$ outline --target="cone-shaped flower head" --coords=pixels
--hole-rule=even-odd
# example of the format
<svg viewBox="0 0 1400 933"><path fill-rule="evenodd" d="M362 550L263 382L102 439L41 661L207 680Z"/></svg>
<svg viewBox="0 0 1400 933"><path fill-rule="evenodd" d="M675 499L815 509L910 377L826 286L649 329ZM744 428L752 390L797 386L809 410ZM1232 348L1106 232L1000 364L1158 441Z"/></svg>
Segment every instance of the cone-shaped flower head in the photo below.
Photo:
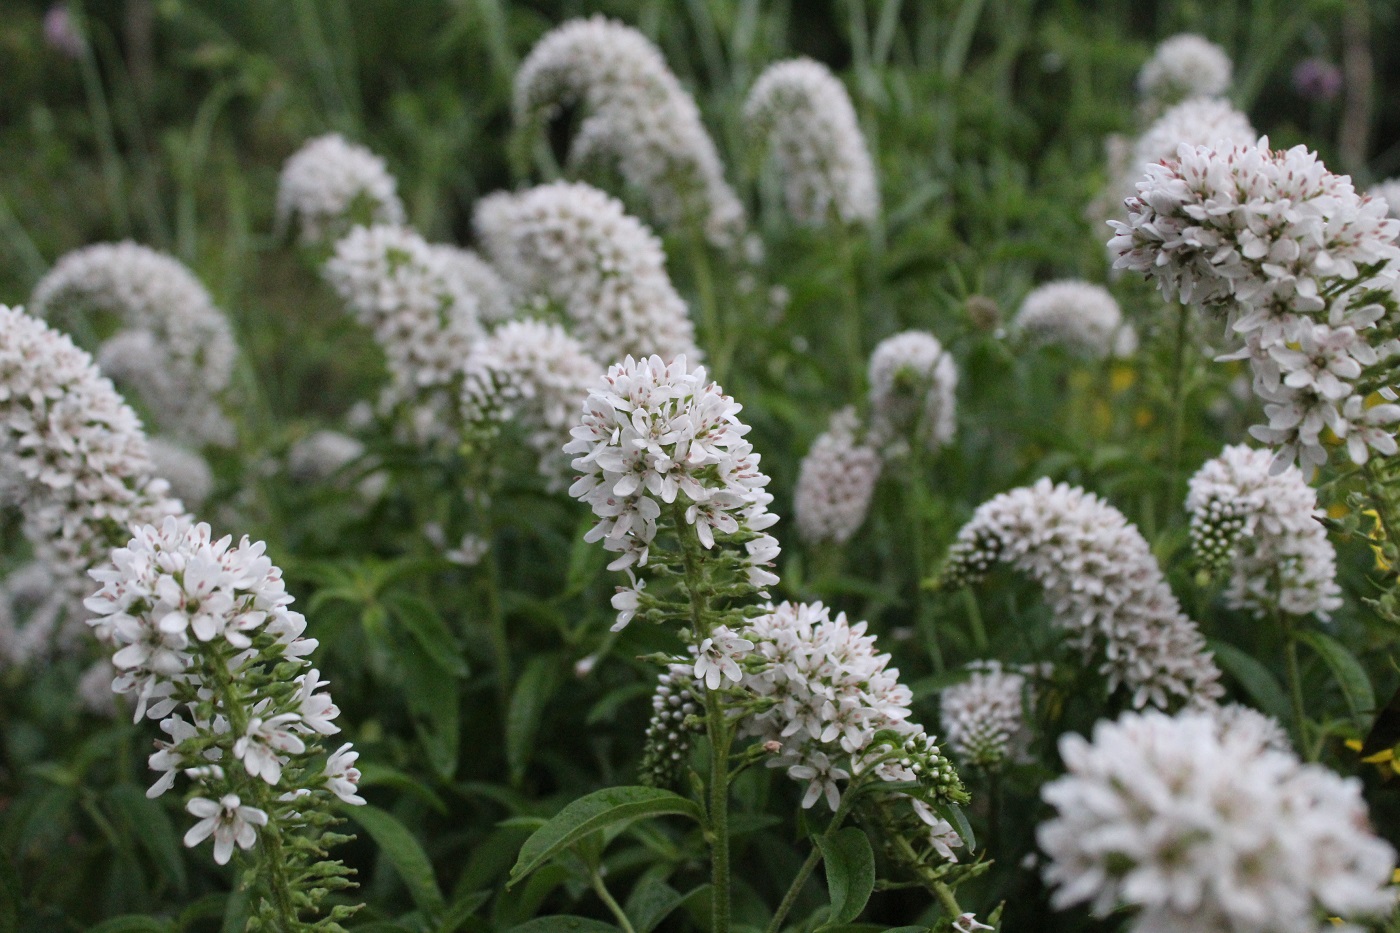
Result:
<svg viewBox="0 0 1400 933"><path fill-rule="evenodd" d="M277 195L277 223L280 230L295 223L305 244L323 244L341 236L356 224L402 224L405 220L404 208L398 196L396 180L388 171L384 161L365 147L349 142L339 134L331 133L310 140L288 159L282 170Z"/></svg>

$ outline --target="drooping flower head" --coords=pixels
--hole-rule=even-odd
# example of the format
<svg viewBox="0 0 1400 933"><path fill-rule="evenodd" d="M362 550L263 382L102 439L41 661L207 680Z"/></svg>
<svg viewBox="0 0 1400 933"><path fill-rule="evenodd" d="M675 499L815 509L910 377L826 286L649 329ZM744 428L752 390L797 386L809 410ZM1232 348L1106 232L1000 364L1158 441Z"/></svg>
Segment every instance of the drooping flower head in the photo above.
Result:
<svg viewBox="0 0 1400 933"><path fill-rule="evenodd" d="M569 150L569 167L586 170L592 163L617 170L627 184L645 195L653 218L664 226L696 225L714 245L727 249L738 245L745 225L742 205L726 181L718 152L703 125L694 100L680 84L653 43L635 29L601 16L567 21L541 38L522 64L516 76L514 108L517 121L524 126L545 123L563 108L577 106L584 115Z"/></svg>
<svg viewBox="0 0 1400 933"><path fill-rule="evenodd" d="M86 571L104 558L114 538L120 538L134 524L156 521L182 510L179 502L168 497L168 483L155 477L140 420L98 371L89 355L76 347L70 339L20 310L0 306L0 460L22 484L21 507L28 537L38 558L55 571L59 586L76 593L84 590Z"/></svg>
<svg viewBox="0 0 1400 933"><path fill-rule="evenodd" d="M744 118L751 132L770 146L782 180L788 211L799 224L816 227L835 221L846 224L869 223L877 217L880 207L880 196L872 160L846 89L826 66L807 57L772 64L758 78L745 101Z"/></svg>
<svg viewBox="0 0 1400 933"><path fill-rule="evenodd" d="M568 491L590 506L598 520L585 539L602 542L606 550L620 554L609 568L645 567L663 508L678 516L676 523L691 526L704 549L713 549L718 538L736 536L746 554L748 584L761 589L778 581L769 569L778 552L778 543L764 531L778 520L766 508L772 497L765 489L769 480L759 467L760 457L744 438L750 428L737 417L742 407L707 378L704 367L691 368L682 356L668 363L656 355L641 360L627 359L609 369L583 402L581 423L575 426L565 452L574 455L573 468L581 474Z"/></svg>
<svg viewBox="0 0 1400 933"><path fill-rule="evenodd" d="M1013 323L1014 328L1035 344L1061 346L1073 352L1098 359L1130 352L1137 340L1130 326L1124 324L1118 303L1108 291L1101 286L1078 280L1062 280L1038 286L1027 295Z"/></svg>
<svg viewBox="0 0 1400 933"><path fill-rule="evenodd" d="M1100 671L1108 678L1110 691L1123 685L1135 707L1165 707L1185 701L1198 704L1221 695L1220 674L1195 623L1183 613L1144 537L1120 512L1091 493L1046 479L1002 494L981 505L959 533L939 578L942 586L960 586L979 581L996 562L1007 563L1042 585L1052 608L1055 624L1070 633L1072 643L1087 655L1102 656Z"/></svg>
<svg viewBox="0 0 1400 933"><path fill-rule="evenodd" d="M238 353L228 321L198 279L177 259L131 241L86 247L66 254L36 285L30 307L34 315L72 330L80 322L107 338L97 352L99 364L106 375L134 388L160 429L192 444L232 443L233 427L222 407Z"/></svg>
<svg viewBox="0 0 1400 933"><path fill-rule="evenodd" d="M323 268L324 276L357 319L372 332L385 354L390 379L379 404L387 412L405 405L413 438L428 438L451 434L449 415L463 362L482 334L480 301L456 248L431 245L413 230L398 226L357 227L335 244L334 252Z"/></svg>
<svg viewBox="0 0 1400 933"><path fill-rule="evenodd" d="M1057 909L1086 902L1097 917L1127 906L1137 910L1128 927L1133 931L1218 930L1233 933L1317 933L1322 915L1357 919L1390 913L1396 901L1389 885L1395 860L1393 848L1370 831L1360 783L1261 743L1256 730L1222 728L1214 716L1193 711L1173 718L1151 710L1096 724L1091 741L1069 734L1059 744L1067 775L1044 786L1042 795L1058 814L1038 828L1038 843L1049 859L1044 876L1056 889L1051 902Z"/></svg>
<svg viewBox="0 0 1400 933"><path fill-rule="evenodd" d="M539 458L539 471L553 487L564 487L571 458L563 452L583 401L605 369L591 358L580 343L569 336L559 325L530 320L507 321L477 344L465 362L461 403L463 421L469 429L494 431L506 426L523 430L527 444Z"/></svg>
<svg viewBox="0 0 1400 933"><path fill-rule="evenodd" d="M871 430L872 441L886 448L904 441L913 441L934 449L949 443L956 429L956 388L959 374L955 363L934 335L921 331L907 331L887 338L875 347L869 362L869 397L872 421Z"/></svg>
<svg viewBox="0 0 1400 933"><path fill-rule="evenodd" d="M405 221L404 208L398 196L396 179L389 173L383 159L364 147L350 142L336 132L310 139L286 161L281 173L277 195L277 223L280 230L296 224L303 243L325 243L342 235L355 225L385 224L400 225Z"/></svg>
<svg viewBox="0 0 1400 933"><path fill-rule="evenodd" d="M269 832L277 839L290 877L303 870L312 881L294 881L308 897L304 907L313 911L322 894L315 879L343 887L344 866L326 860L316 841L329 823L324 812L336 797L347 803L364 803L353 787L358 774L346 747L322 762L321 738L341 731L334 721L340 714L308 657L318 643L304 636L306 620L291 608L281 571L270 562L262 542L214 538L208 525L170 516L159 526L137 526L126 546L112 550L109 563L90 572L101 588L84 602L94 617L88 621L100 640L114 647L115 691L133 698L136 720L157 719L170 741L160 741L148 764L161 775L147 792L153 798L168 791L182 773L195 787L186 809L199 820L185 834L185 845L193 848L212 836L215 863L228 863L234 848L250 849Z"/></svg>
<svg viewBox="0 0 1400 933"><path fill-rule="evenodd" d="M940 695L941 724L947 747L964 763L982 767L995 767L1009 761L1018 761L1026 757L1032 734L1026 719L1035 702L1035 687L1026 672L1005 666L997 660L969 663L971 673L967 680L944 689Z"/></svg>
<svg viewBox="0 0 1400 933"><path fill-rule="evenodd" d="M1317 506L1316 495L1296 466L1271 474L1272 454L1238 445L1226 447L1219 456L1205 463L1190 481L1186 509L1190 513L1193 548L1197 556L1209 569L1228 573L1229 581L1225 597L1231 608L1247 610L1261 617L1274 608L1297 615L1314 614L1324 620L1341 604L1340 589L1336 581L1336 554L1320 521L1324 514Z"/></svg>
<svg viewBox="0 0 1400 933"><path fill-rule="evenodd" d="M1138 90L1145 103L1159 108L1194 98L1213 98L1224 94L1230 86L1233 68L1232 61L1222 48L1199 35L1186 33L1173 36L1160 43L1137 77Z"/></svg>
<svg viewBox="0 0 1400 933"><path fill-rule="evenodd" d="M1349 178L1330 174L1314 154L1300 146L1286 152L1272 151L1263 139L1258 146L1243 145L1228 149L1181 146L1174 160L1151 166L1129 203L1129 221L1111 221L1116 233L1109 246L1118 256L1115 267L1140 271L1156 282L1164 297L1223 314L1228 333L1238 335L1243 347L1232 357L1250 360L1255 394L1264 401L1268 423L1251 429L1254 436L1277 449L1280 467L1296 458L1309 467L1328 460L1320 435L1324 427L1344 439L1352 461L1363 463L1373 450L1389 456L1397 449L1391 426L1400 419L1400 405L1367 405L1364 374L1400 350L1400 343L1376 328L1393 311L1400 222L1386 217L1386 204L1356 195Z"/></svg>
<svg viewBox="0 0 1400 933"><path fill-rule="evenodd" d="M877 450L859 441L860 425L854 408L847 407L832 416L827 430L816 439L801 465L793 502L796 527L803 541L812 545L828 542L842 544L851 538L865 521L881 470L881 460Z"/></svg>
<svg viewBox="0 0 1400 933"><path fill-rule="evenodd" d="M693 328L686 305L675 290L665 269L665 254L657 237L643 224L626 213L620 201L586 184L561 182L539 186L516 195L497 194L480 202L475 219L479 237L492 261L524 296L542 296L563 310L569 330L595 360L610 364L630 355L639 358L655 354L669 360L682 355L697 358Z"/></svg>

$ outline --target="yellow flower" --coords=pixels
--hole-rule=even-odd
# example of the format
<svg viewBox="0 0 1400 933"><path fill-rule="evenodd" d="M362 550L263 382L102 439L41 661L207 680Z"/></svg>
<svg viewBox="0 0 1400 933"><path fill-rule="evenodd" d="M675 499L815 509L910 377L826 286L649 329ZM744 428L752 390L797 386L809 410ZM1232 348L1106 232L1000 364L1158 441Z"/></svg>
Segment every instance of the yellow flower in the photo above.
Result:
<svg viewBox="0 0 1400 933"><path fill-rule="evenodd" d="M1110 389L1113 394L1120 394L1132 386L1136 380L1136 372L1134 368L1128 365L1120 363L1113 366L1110 376Z"/></svg>

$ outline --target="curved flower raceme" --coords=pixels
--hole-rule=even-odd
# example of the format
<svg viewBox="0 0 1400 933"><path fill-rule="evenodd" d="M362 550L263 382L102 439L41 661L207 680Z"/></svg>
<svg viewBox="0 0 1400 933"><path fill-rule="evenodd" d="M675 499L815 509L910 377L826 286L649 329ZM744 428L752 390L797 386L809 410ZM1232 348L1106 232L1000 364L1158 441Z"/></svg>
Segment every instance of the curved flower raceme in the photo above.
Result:
<svg viewBox="0 0 1400 933"><path fill-rule="evenodd" d="M587 184L562 182L539 186L516 195L496 194L480 202L475 219L478 234L493 262L523 295L543 296L563 309L570 331L597 361L608 363L655 354L669 360L679 356L697 357L693 327L684 301L675 290L665 269L665 254L658 239L646 226L626 213L620 201Z"/></svg>
<svg viewBox="0 0 1400 933"><path fill-rule="evenodd" d="M981 579L995 562L1007 562L1043 586L1053 609L1056 624L1071 634L1073 644L1086 654L1099 653L1103 658L1100 670L1108 678L1110 692L1121 685L1129 691L1134 707L1150 705L1163 708L1183 700L1197 705L1221 696L1220 674L1195 623L1183 614L1145 540L1120 512L1096 496L1065 484L1053 485L1049 479L1001 494L981 505L959 533L940 575L940 586L963 586Z"/></svg>
<svg viewBox="0 0 1400 933"><path fill-rule="evenodd" d="M1027 756L1031 734L1025 715L1035 704L1035 689L1026 672L1007 667L994 660L968 664L971 674L967 681L945 688L940 695L941 723L947 747L964 763L982 767L996 767L1008 761L1020 761Z"/></svg>
<svg viewBox="0 0 1400 933"><path fill-rule="evenodd" d="M1266 138L1257 145L1222 149L1182 146L1173 161L1151 166L1129 203L1129 221L1112 223L1116 233L1109 246L1118 256L1114 267L1137 270L1155 280L1164 297L1223 314L1229 333L1238 334L1243 347L1226 359L1245 358L1252 364L1254 393L1264 401L1268 422L1250 432L1277 450L1279 468L1297 458L1306 466L1322 465L1329 457L1320 435L1325 427L1344 440L1351 459L1362 464L1373 450L1386 456L1397 452L1393 425L1400 420L1400 404L1367 405L1376 367L1400 351L1394 325L1398 221L1387 218L1385 203L1356 195L1349 178L1329 173L1313 153L1300 146L1286 152L1270 151Z"/></svg>
<svg viewBox="0 0 1400 933"><path fill-rule="evenodd" d="M691 96L684 90L653 43L635 29L600 16L566 22L541 38L522 64L516 76L514 110L521 124L542 124L566 107L579 106L584 116L569 150L568 162L576 169L595 163L616 168L627 184L642 192L655 219L665 226L696 225L713 244L729 250L739 244L745 225L743 206L725 179L722 163Z"/></svg>
<svg viewBox="0 0 1400 933"><path fill-rule="evenodd" d="M1195 98L1212 98L1225 94L1232 80L1233 62L1221 47L1199 35L1184 33L1170 37L1158 45L1137 76L1137 89L1148 105L1157 107Z"/></svg>
<svg viewBox="0 0 1400 933"><path fill-rule="evenodd" d="M1136 341L1132 329L1124 324L1118 303L1104 287L1078 280L1062 280L1038 286L1026 296L1012 326L1035 344L1062 346L1074 352L1098 359L1130 353Z"/></svg>
<svg viewBox="0 0 1400 933"><path fill-rule="evenodd" d="M1324 620L1341 604L1340 589L1336 581L1336 553L1320 520L1325 513L1317 507L1316 494L1295 466L1272 474L1270 453L1241 446L1229 446L1216 458L1207 462L1191 479L1186 507L1191 517L1191 536L1196 555L1209 569L1229 572L1229 583L1225 596L1230 608L1248 610L1261 617L1274 608L1297 615L1314 614Z"/></svg>
<svg viewBox="0 0 1400 933"><path fill-rule="evenodd" d="M711 550L718 540L732 536L742 546L747 583L759 591L778 581L770 569L779 552L777 540L765 533L778 519L766 509L772 497L765 489L769 479L759 468L760 457L744 439L750 428L737 418L742 407L707 378L704 367L690 368L683 356L669 363L656 356L640 360L629 358L611 367L583 402L581 423L574 427L565 452L576 455L572 466L581 473L568 492L590 506L598 520L584 540L602 541L606 550L620 554L609 566L615 570L645 567L664 508L678 527L690 526L700 545ZM635 610L638 588L620 593L613 606L620 609L616 628L623 628Z"/></svg>
<svg viewBox="0 0 1400 933"><path fill-rule="evenodd" d="M183 774L195 787L187 808L198 820L184 838L190 848L213 836L215 862L227 863L235 846L248 851L269 833L278 838L288 877L308 871L306 889L344 887L346 870L337 861L301 864L316 856L316 840L334 820L329 811L334 798L353 805L365 802L355 791L355 755L347 744L327 759L321 750L321 737L336 734L338 711L308 656L318 643L304 636L306 620L291 608L281 573L265 555L263 543L213 538L208 525L170 516L159 526L138 526L126 546L112 551L110 563L90 572L102 587L85 601L96 636L114 648L115 691L133 698L136 718L158 719L166 736L148 762L160 775L147 796L161 796ZM288 833L307 835L307 843L290 844ZM309 894L312 909L323 891Z"/></svg>
<svg viewBox="0 0 1400 933"><path fill-rule="evenodd" d="M793 504L797 532L804 542L814 545L828 541L841 545L851 538L865 521L881 470L881 461L878 451L858 441L860 426L855 409L848 407L832 416L827 430L817 438L801 464Z"/></svg>
<svg viewBox="0 0 1400 933"><path fill-rule="evenodd" d="M769 65L754 84L744 105L744 118L752 133L770 144L783 183L787 209L798 223L808 226L822 226L834 220L844 224L871 223L878 215L880 207L879 190L871 157L846 90L826 66L806 57Z"/></svg>
<svg viewBox="0 0 1400 933"><path fill-rule="evenodd" d="M70 339L17 309L0 306L0 460L9 474L19 477L23 488L19 501L28 537L39 560L53 569L58 586L76 596L84 590L86 571L104 558L114 537L124 536L132 525L154 522L183 510L179 502L168 497L168 483L156 478L140 421L92 362Z"/></svg>
<svg viewBox="0 0 1400 933"><path fill-rule="evenodd" d="M1232 933L1317 933L1324 915L1356 918L1386 915L1396 904L1390 883L1396 852L1370 831L1360 783L1261 743L1258 730L1222 728L1217 718L1194 712L1174 718L1153 711L1095 725L1092 741L1069 734L1059 744L1068 774L1044 786L1042 796L1059 813L1037 830L1039 845L1049 857L1045 878L1058 888L1051 903L1058 908L1086 902L1098 917L1125 906L1138 909L1128 928L1135 931L1216 930Z"/></svg>
<svg viewBox="0 0 1400 933"><path fill-rule="evenodd" d="M406 405L413 435L421 439L447 436L452 428L448 417L460 379L461 365L482 335L482 307L470 265L462 263L459 249L429 244L413 230L397 226L381 225L356 228L335 244L334 252L323 268L323 275L358 320L372 332L385 354L391 381L379 401L386 412Z"/></svg>
<svg viewBox="0 0 1400 933"><path fill-rule="evenodd" d="M906 331L886 339L876 346L869 361L869 395L872 423L871 429L872 441L882 447L898 449L907 439L922 443L932 450L949 443L956 429L956 390L959 372L952 358L932 334L921 331Z"/></svg>
<svg viewBox="0 0 1400 933"><path fill-rule="evenodd" d="M405 221L404 209L396 191L397 183L382 159L363 146L351 143L339 134L331 133L309 140L287 160L280 175L277 196L277 223L280 230L296 223L303 243L324 243L345 233L355 224L377 224L400 225Z"/></svg>
<svg viewBox="0 0 1400 933"><path fill-rule="evenodd" d="M193 444L233 442L233 427L221 405L230 384L238 352L229 323L198 279L178 259L128 241L86 247L64 255L34 288L30 309L35 316L60 324L72 324L83 318L100 332L116 331L96 352L102 372L121 383L133 386L161 429Z"/></svg>
<svg viewBox="0 0 1400 933"><path fill-rule="evenodd" d="M469 429L496 430L506 425L523 429L527 443L539 458L539 471L553 487L564 487L571 459L563 452L581 404L605 369L587 354L582 346L558 325L523 319L504 323L475 346L465 363L461 401L462 419Z"/></svg>

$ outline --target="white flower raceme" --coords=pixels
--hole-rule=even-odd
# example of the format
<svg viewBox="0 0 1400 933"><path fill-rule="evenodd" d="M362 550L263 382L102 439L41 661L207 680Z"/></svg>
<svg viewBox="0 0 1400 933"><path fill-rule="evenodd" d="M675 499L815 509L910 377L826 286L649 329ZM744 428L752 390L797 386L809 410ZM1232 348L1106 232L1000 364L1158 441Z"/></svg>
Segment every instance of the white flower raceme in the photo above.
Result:
<svg viewBox="0 0 1400 933"><path fill-rule="evenodd" d="M697 716L701 715L702 709L696 698L702 686L697 683L692 664L672 663L659 677L652 699L652 715L647 727L644 756L639 770L643 784L656 787L677 785L687 764L692 735L699 730Z"/></svg>
<svg viewBox="0 0 1400 933"><path fill-rule="evenodd" d="M148 439L148 449L155 474L169 483L171 493L189 509L198 510L212 492L214 482L212 471L207 461L197 452L159 437Z"/></svg>
<svg viewBox="0 0 1400 933"><path fill-rule="evenodd" d="M321 429L302 437L289 448L286 459L287 472L295 480L301 482L323 482L333 477L346 467L364 456L366 451L364 444L352 436L333 430Z"/></svg>
<svg viewBox="0 0 1400 933"><path fill-rule="evenodd" d="M482 335L480 302L456 248L431 245L405 226L357 227L335 244L334 253L322 268L324 276L357 319L373 333L385 355L390 381L379 402L386 412L405 406L413 438L434 439L452 435L450 416L460 380L462 362Z"/></svg>
<svg viewBox="0 0 1400 933"><path fill-rule="evenodd" d="M967 681L945 688L940 695L941 725L947 747L964 763L984 767L994 767L1008 761L1018 761L1026 757L1031 737L1025 714L1034 706L1035 690L1025 673L1005 666L996 660L968 664L971 674Z"/></svg>
<svg viewBox="0 0 1400 933"><path fill-rule="evenodd" d="M748 94L743 114L750 131L770 146L782 180L788 210L799 224L821 227L833 221L848 224L873 222L880 210L880 196L872 160L849 97L843 85L826 66L807 57L772 64L760 76Z"/></svg>
<svg viewBox="0 0 1400 933"><path fill-rule="evenodd" d="M480 202L474 221L489 257L523 295L544 297L563 309L570 331L597 361L609 364L628 356L659 355L668 360L681 355L697 358L694 333L685 303L675 290L665 269L665 254L657 237L643 224L626 213L620 201L586 184L562 182L539 186L515 195L496 194Z"/></svg>
<svg viewBox="0 0 1400 933"><path fill-rule="evenodd" d="M122 537L133 524L156 521L182 510L179 502L168 498L168 483L156 478L140 422L88 356L68 338L20 310L0 306L0 464L24 486L20 502L26 533L39 560L54 571L57 587L75 595L84 591L86 570L104 559L114 537Z"/></svg>
<svg viewBox="0 0 1400 933"><path fill-rule="evenodd" d="M840 545L850 539L865 521L881 469L880 456L874 448L858 442L859 422L854 408L848 407L833 415L826 431L817 438L801 464L793 501L796 526L802 541L813 545L829 541Z"/></svg>
<svg viewBox="0 0 1400 933"><path fill-rule="evenodd" d="M762 589L778 581L769 569L780 551L776 539L764 532L778 520L766 507L773 497L764 490L769 480L759 467L760 457L744 438L750 428L737 418L742 407L707 378L704 367L690 368L682 355L669 364L654 356L640 360L628 359L611 367L583 402L581 423L574 427L565 452L576 456L571 465L582 474L570 488L570 494L590 505L598 521L585 537L620 555L609 565L612 570L645 566L663 508L679 516L677 523L692 526L703 548L713 548L718 536L739 535L745 552L749 585ZM627 624L620 614L617 628Z"/></svg>
<svg viewBox="0 0 1400 933"><path fill-rule="evenodd" d="M1211 930L1232 933L1318 933L1321 915L1354 918L1388 915L1396 900L1390 882L1396 853L1370 831L1360 783L1263 745L1249 731L1221 730L1211 716L1193 712L1173 718L1154 711L1096 724L1091 741L1069 734L1059 744L1068 774L1044 786L1042 796L1059 814L1038 828L1039 847L1049 856L1045 878L1058 888L1051 903L1058 908L1086 902L1098 917L1125 906L1138 909L1128 928L1135 931Z"/></svg>
<svg viewBox="0 0 1400 933"><path fill-rule="evenodd" d="M1124 324L1118 303L1104 287L1078 280L1062 280L1038 286L1025 297L1012 326L1035 344L1062 346L1074 352L1098 359L1130 353L1137 342L1131 327Z"/></svg>
<svg viewBox="0 0 1400 933"><path fill-rule="evenodd" d="M466 293L474 296L477 306L477 315L481 323L488 325L501 323L515 316L519 305L519 300L513 288L492 265L472 250L446 244L434 244L432 248L441 263L444 275L452 284L454 294Z"/></svg>
<svg viewBox="0 0 1400 933"><path fill-rule="evenodd" d="M280 832L307 824L303 815L309 807L327 806L331 797L362 803L345 782L349 771L322 772L319 757L320 737L340 731L333 721L339 713L307 657L318 643L303 636L306 620L292 609L280 570L265 556L263 543L213 538L208 525L170 516L159 526L139 526L126 546L112 551L110 564L90 571L102 587L85 601L96 635L114 648L115 692L133 697L136 718L160 719L170 741L161 743L149 764L162 775L148 795L164 794L181 771L195 783L201 795L224 801L221 812L206 804L191 813L202 818L185 839L192 847L214 832L216 862L227 862L231 839L247 850L256 836L239 828L238 819ZM239 798L257 803L258 821L239 810Z"/></svg>
<svg viewBox="0 0 1400 933"><path fill-rule="evenodd" d="M922 331L907 331L887 338L875 347L869 362L869 393L872 441L883 448L897 447L906 440L915 440L933 450L949 442L956 429L956 391L958 372L955 362L933 335Z"/></svg>
<svg viewBox="0 0 1400 933"><path fill-rule="evenodd" d="M96 353L104 374L134 388L162 430L193 444L233 442L233 426L221 407L232 377L238 351L228 322L198 279L179 260L131 241L90 246L65 254L35 287L29 309L34 315L71 330L81 322L85 328L110 337Z"/></svg>
<svg viewBox="0 0 1400 933"><path fill-rule="evenodd" d="M45 662L57 655L71 654L85 638L86 626L75 621L73 585L67 580L68 590L56 580L53 568L41 561L29 561L10 572L0 583L0 669L13 666L21 668Z"/></svg>
<svg viewBox="0 0 1400 933"><path fill-rule="evenodd" d="M568 21L540 38L516 74L514 106L516 118L522 125L546 122L564 108L578 106L583 118L568 153L569 166L578 169L593 163L616 168L626 183L644 193L653 217L664 226L696 225L713 244L728 249L739 245L745 225L743 206L726 181L718 152L703 125L693 98L684 90L653 43L635 29L601 16Z"/></svg>
<svg viewBox="0 0 1400 933"><path fill-rule="evenodd" d="M563 487L571 460L563 451L584 399L605 369L588 355L580 343L567 335L559 325L530 320L506 322L478 343L465 361L461 402L462 420L470 428L494 430L504 426L522 429L527 443L539 458L539 472L554 486Z"/></svg>
<svg viewBox="0 0 1400 933"><path fill-rule="evenodd" d="M1167 105L1192 98L1221 96L1229 89L1233 68L1232 61L1221 47L1198 35L1186 33L1173 36L1160 43L1139 73L1136 81L1139 93L1147 102Z"/></svg>
<svg viewBox="0 0 1400 933"><path fill-rule="evenodd" d="M1043 586L1057 625L1072 634L1072 643L1087 655L1098 654L1111 691L1121 685L1129 691L1132 705L1164 707L1182 700L1198 704L1221 695L1220 674L1195 623L1184 615L1145 539L1120 512L1091 493L1046 479L1002 494L981 505L959 533L940 576L941 586L960 586L980 580L995 562L1008 563Z"/></svg>
<svg viewBox="0 0 1400 933"><path fill-rule="evenodd" d="M362 146L349 142L339 134L332 133L310 139L286 161L280 176L277 197L277 223L280 230L296 223L304 243L323 243L333 236L342 235L356 224L402 224L405 219L404 209L396 191L397 181L387 170L384 160Z"/></svg>
<svg viewBox="0 0 1400 933"><path fill-rule="evenodd" d="M1341 604L1340 589L1336 581L1336 554L1320 521L1325 513L1317 507L1316 494L1295 466L1271 474L1272 454L1238 445L1226 447L1220 455L1204 464L1191 480L1186 505L1191 517L1192 544L1198 558L1212 570L1229 571L1229 584L1225 596L1230 608L1248 610L1261 617L1275 608L1297 615L1314 614L1324 620Z"/></svg>
<svg viewBox="0 0 1400 933"><path fill-rule="evenodd" d="M1383 202L1357 196L1348 177L1330 174L1313 153L1300 146L1286 152L1271 151L1265 138L1258 145L1221 149L1181 146L1174 160L1151 166L1129 203L1129 221L1112 223L1116 233L1109 246L1118 256L1115 267L1137 270L1155 280L1164 297L1223 313L1228 332L1239 336L1243 348L1229 357L1250 360L1255 394L1264 401L1269 424L1253 427L1252 434L1277 450L1279 465L1298 459L1310 467L1328 460L1320 434L1325 427L1344 440L1352 461L1363 463L1372 450L1388 456L1397 450L1392 427L1400 418L1400 404L1367 405L1367 373L1400 351L1387 310L1395 305L1398 220L1388 219Z"/></svg>

